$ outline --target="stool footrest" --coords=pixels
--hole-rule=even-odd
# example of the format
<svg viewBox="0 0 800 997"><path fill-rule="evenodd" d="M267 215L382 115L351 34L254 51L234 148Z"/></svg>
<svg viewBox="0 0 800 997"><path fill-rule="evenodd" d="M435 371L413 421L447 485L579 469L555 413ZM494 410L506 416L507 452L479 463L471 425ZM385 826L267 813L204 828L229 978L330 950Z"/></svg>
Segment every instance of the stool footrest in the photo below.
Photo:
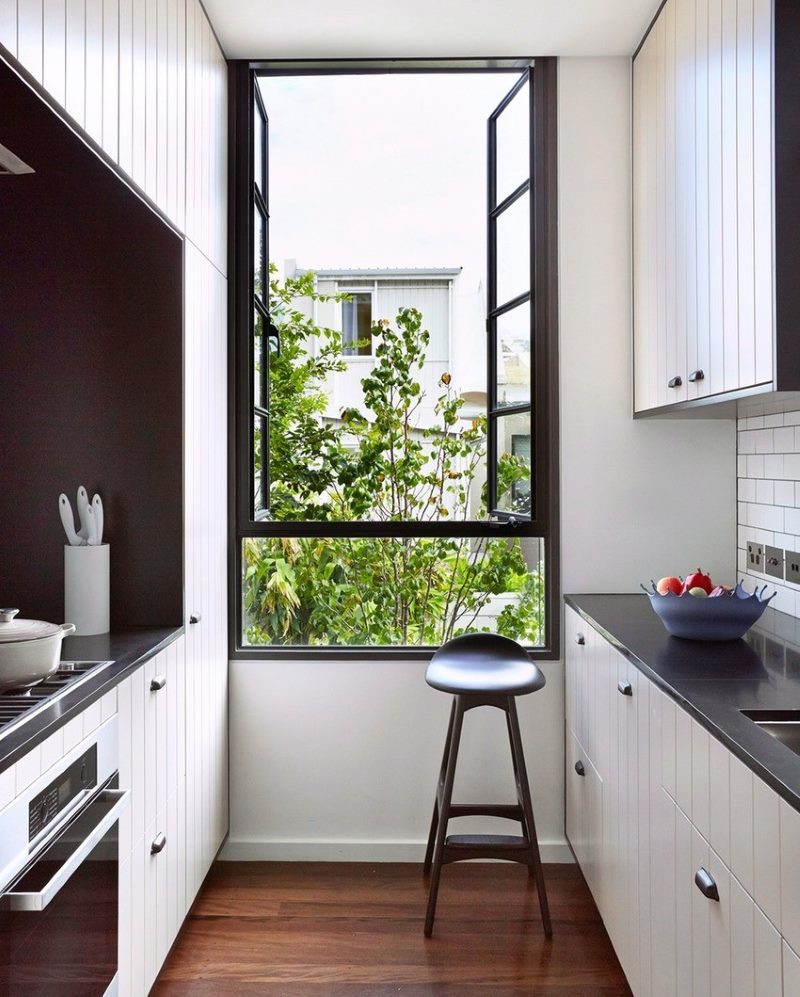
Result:
<svg viewBox="0 0 800 997"><path fill-rule="evenodd" d="M499 859L529 864L530 858L530 845L526 837L513 835L469 834L451 835L446 838L444 843L442 860L444 864L471 859Z"/></svg>
<svg viewBox="0 0 800 997"><path fill-rule="evenodd" d="M461 804L450 804L448 814L450 818L466 816L491 816L519 821L523 821L523 811L519 805Z"/></svg>

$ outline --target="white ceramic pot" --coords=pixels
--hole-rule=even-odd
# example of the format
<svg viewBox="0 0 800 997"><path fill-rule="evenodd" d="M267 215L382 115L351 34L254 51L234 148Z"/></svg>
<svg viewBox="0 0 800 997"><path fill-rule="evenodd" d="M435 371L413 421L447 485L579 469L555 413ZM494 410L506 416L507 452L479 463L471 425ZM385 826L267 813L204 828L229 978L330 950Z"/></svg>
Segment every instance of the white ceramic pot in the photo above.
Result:
<svg viewBox="0 0 800 997"><path fill-rule="evenodd" d="M45 679L57 670L61 657L62 638L75 631L75 624L58 625L36 620L15 619L18 609L0 609L0 692L13 689L30 687Z"/></svg>

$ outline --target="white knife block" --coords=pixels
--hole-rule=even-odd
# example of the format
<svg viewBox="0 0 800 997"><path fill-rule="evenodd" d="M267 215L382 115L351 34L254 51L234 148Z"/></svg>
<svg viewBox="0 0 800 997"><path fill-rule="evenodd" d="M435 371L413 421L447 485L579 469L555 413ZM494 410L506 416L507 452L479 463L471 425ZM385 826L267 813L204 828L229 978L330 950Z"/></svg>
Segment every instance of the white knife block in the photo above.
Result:
<svg viewBox="0 0 800 997"><path fill-rule="evenodd" d="M76 625L76 635L95 635L110 632L110 544L81 546L64 545L65 560L65 621Z"/></svg>

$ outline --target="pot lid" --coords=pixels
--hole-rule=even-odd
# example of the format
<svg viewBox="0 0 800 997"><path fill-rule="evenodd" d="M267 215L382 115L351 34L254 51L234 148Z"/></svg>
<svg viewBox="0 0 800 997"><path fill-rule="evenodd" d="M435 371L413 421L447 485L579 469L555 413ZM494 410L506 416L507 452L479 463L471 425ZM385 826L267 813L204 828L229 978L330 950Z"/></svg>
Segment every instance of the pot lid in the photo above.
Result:
<svg viewBox="0 0 800 997"><path fill-rule="evenodd" d="M61 632L61 628L58 625L38 620L16 619L14 618L20 610L12 608L0 608L0 643L27 641L48 637Z"/></svg>

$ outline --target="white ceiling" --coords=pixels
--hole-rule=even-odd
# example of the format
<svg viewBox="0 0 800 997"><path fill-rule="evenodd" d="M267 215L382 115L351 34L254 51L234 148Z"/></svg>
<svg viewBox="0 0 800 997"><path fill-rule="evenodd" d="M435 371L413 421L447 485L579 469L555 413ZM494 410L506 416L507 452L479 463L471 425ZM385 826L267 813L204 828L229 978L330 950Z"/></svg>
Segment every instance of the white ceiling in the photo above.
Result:
<svg viewBox="0 0 800 997"><path fill-rule="evenodd" d="M402 4L392 0L204 0L205 7L228 58L264 59L291 58L520 56L553 55L568 56L631 55L658 7L658 0L403 0Z"/></svg>

